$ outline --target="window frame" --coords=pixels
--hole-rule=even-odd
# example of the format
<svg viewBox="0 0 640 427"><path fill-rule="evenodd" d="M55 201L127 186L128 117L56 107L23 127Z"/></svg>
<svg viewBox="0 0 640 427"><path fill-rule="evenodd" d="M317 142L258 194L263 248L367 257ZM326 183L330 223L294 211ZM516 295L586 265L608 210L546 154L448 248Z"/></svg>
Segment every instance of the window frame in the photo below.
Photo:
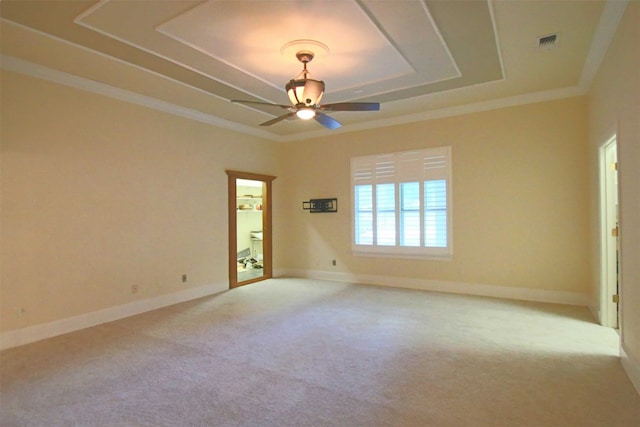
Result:
<svg viewBox="0 0 640 427"><path fill-rule="evenodd" d="M352 157L350 174L351 180L351 244L352 254L359 256L389 257L410 259L451 260L453 256L452 219L452 187L451 146L442 146L416 150ZM446 246L426 246L426 218L427 212L425 191L426 181L445 180ZM380 245L377 241L376 191L377 185L393 183L395 194L395 245ZM402 234L401 218L403 207L401 192L401 184L414 182L419 184L419 246L401 246ZM371 198L371 224L372 232L371 243L356 243L358 214L362 212L357 210L356 201L356 186L370 186Z"/></svg>

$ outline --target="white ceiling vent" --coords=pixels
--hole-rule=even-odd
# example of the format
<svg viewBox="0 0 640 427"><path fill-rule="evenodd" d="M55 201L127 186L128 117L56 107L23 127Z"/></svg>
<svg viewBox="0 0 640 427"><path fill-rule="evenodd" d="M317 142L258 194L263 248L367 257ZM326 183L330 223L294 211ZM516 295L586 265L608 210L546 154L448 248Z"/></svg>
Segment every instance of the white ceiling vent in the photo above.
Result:
<svg viewBox="0 0 640 427"><path fill-rule="evenodd" d="M558 46L559 36L558 32L553 34L549 34L544 36L538 37L537 42L537 47L543 50L547 50L555 48Z"/></svg>

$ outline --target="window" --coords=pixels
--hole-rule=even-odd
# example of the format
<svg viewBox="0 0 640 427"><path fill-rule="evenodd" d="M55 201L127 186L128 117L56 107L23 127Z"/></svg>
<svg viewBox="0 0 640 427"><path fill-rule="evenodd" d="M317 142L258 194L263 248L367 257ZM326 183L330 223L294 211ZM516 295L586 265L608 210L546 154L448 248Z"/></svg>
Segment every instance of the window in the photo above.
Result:
<svg viewBox="0 0 640 427"><path fill-rule="evenodd" d="M353 193L353 230L352 249L355 254L449 259L452 255L451 232L451 162L450 147L438 147L421 150L357 157L351 159L351 182Z"/></svg>

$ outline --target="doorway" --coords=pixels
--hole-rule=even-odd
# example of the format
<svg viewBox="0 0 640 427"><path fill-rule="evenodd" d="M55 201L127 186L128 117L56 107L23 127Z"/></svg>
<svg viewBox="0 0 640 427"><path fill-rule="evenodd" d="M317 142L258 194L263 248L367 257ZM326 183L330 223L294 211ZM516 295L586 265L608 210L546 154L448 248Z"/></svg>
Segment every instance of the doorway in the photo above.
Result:
<svg viewBox="0 0 640 427"><path fill-rule="evenodd" d="M603 326L618 328L619 324L619 256L618 233L618 184L617 161L617 147L615 134L600 148L600 178L601 258L600 320Z"/></svg>
<svg viewBox="0 0 640 427"><path fill-rule="evenodd" d="M272 216L271 195L273 176L227 170L228 180L229 243L229 280L230 288L249 284L264 280L272 277L272 235L271 228Z"/></svg>

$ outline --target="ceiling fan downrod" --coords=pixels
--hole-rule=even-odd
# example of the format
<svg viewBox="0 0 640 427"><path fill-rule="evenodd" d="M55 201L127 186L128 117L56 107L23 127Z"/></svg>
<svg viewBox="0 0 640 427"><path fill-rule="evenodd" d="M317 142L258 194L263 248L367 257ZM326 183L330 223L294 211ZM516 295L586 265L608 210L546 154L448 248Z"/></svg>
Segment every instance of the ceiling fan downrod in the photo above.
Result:
<svg viewBox="0 0 640 427"><path fill-rule="evenodd" d="M285 89L291 101L298 110L303 108L308 109L297 116L306 120L315 116L313 110L319 103L324 91L324 82L310 78L310 73L307 68L307 64L314 58L314 52L304 50L296 53L296 58L303 63L303 69L300 74L286 84Z"/></svg>
<svg viewBox="0 0 640 427"><path fill-rule="evenodd" d="M314 57L314 53L310 51L300 51L296 53L296 57L302 64L303 62L303 69L302 73L304 77L306 80L309 73L307 68L307 64L312 61Z"/></svg>

